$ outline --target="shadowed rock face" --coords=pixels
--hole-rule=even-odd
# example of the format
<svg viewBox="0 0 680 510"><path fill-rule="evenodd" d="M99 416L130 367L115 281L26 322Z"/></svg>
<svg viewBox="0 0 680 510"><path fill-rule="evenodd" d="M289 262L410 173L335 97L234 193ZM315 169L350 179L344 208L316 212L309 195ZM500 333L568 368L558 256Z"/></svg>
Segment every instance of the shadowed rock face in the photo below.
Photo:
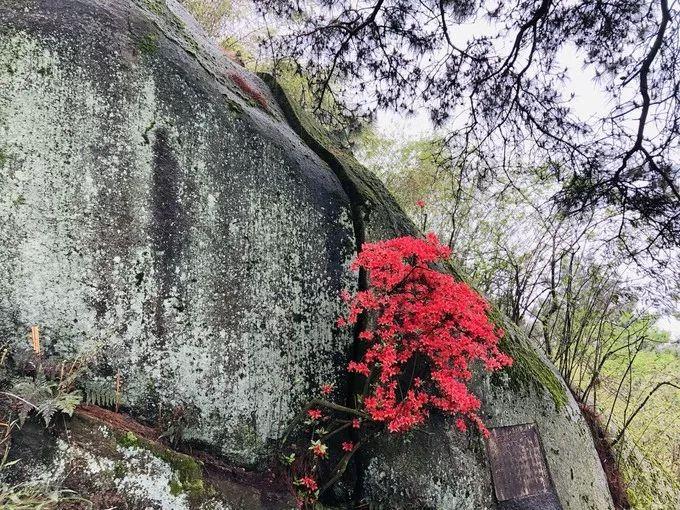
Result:
<svg viewBox="0 0 680 510"><path fill-rule="evenodd" d="M69 355L96 349L105 357L98 370L102 379L110 381L120 370L125 398L137 418L153 421L159 410L181 405L201 413L187 430L187 438L240 465L261 467L272 458L271 447L298 408L325 382L337 382L339 399L348 396L344 368L353 348L351 334L334 329L340 289L359 285L347 266L357 244L402 235L417 235L417 230L379 181L332 141L270 78L266 83L232 63L197 30L194 21L171 0L0 0L0 336L22 340L33 323L42 326L44 348L56 354ZM490 427L536 422L556 489L565 510L612 508L606 485L588 430L568 390L546 358L500 316L492 317L507 330L503 346L516 360L512 369L492 379L481 377L474 384L484 403L483 417ZM358 457L354 498L385 508L478 509L495 507L484 443L476 436L457 433L446 420L436 417L426 428L403 437L386 436Z"/></svg>
<svg viewBox="0 0 680 510"><path fill-rule="evenodd" d="M261 460L266 442L277 437L301 400L322 382L333 381L345 361L352 337L334 330L339 290L355 282L346 266L355 249L348 197L330 169L292 133L260 80L244 73L216 50L196 42L190 27L160 2L49 0L30 2L0 2L0 285L0 336L23 339L30 324L41 324L46 350L66 355L91 347L106 355L105 375L121 371L128 402L149 418L160 404L197 406L202 419L188 433L240 463L252 464ZM252 100L254 94L266 95L266 110Z"/></svg>

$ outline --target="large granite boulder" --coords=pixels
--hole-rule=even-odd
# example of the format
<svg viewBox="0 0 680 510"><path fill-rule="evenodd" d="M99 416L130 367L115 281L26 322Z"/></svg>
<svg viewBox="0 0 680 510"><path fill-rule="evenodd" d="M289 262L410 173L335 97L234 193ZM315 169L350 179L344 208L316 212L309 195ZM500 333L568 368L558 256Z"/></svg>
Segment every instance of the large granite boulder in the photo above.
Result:
<svg viewBox="0 0 680 510"><path fill-rule="evenodd" d="M0 1L0 337L24 339L28 327L39 323L47 351L69 356L85 349L102 351L108 374L121 373L128 403L149 416L160 406L191 405L200 412L200 420L188 430L188 437L212 446L239 463L254 464L264 459L267 442L277 437L302 400L321 383L335 380L351 349L351 335L333 328L340 311L337 294L356 280L346 268L355 248L350 203L334 173L289 128L264 84L192 32L192 27L160 1Z"/></svg>
<svg viewBox="0 0 680 510"><path fill-rule="evenodd" d="M342 374L353 347L352 335L334 328L340 289L366 285L348 270L348 262L362 242L419 233L380 182L321 130L269 76L262 79L243 70L211 44L174 0L0 0L0 335L21 340L31 325L40 324L46 351L62 355L96 349L104 359L96 369L103 379L121 373L127 405L136 417L152 423L159 407L194 407L200 417L190 423L184 438L208 449L230 463L260 468L272 459L272 446L296 411L325 382L337 382L339 399L352 387ZM478 378L475 389L484 401L483 416L490 427L534 422L542 438L546 461L564 510L612 509L605 480L588 429L565 384L541 352L500 316L493 317L507 330L503 348L513 356L515 365L499 376ZM386 436L356 459L353 498L377 508L482 509L496 506L485 445L477 435L457 433L446 420L435 417L431 424L406 436ZM119 462L124 451L111 447L105 456ZM172 498L151 507L173 508ZM96 455L84 447L72 455Z"/></svg>

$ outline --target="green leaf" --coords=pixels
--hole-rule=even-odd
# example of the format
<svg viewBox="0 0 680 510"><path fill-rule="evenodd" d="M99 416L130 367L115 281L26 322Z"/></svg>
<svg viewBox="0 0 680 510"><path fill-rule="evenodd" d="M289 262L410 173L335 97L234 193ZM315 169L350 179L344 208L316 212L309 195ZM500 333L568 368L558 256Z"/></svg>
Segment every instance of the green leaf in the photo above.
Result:
<svg viewBox="0 0 680 510"><path fill-rule="evenodd" d="M58 409L57 407L56 400L53 399L43 402L38 409L38 414L42 417L44 421L46 426L49 426L51 422L54 415Z"/></svg>
<svg viewBox="0 0 680 510"><path fill-rule="evenodd" d="M82 401L82 396L81 392L76 390L72 392L59 395L55 401L57 408L62 412L71 416L72 416L75 409Z"/></svg>

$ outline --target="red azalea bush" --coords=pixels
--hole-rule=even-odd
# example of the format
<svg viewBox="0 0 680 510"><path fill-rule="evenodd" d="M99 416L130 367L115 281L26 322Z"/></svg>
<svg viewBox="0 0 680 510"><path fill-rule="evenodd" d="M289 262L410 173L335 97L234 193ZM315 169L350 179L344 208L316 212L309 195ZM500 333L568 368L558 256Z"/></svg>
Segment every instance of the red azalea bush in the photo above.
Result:
<svg viewBox="0 0 680 510"><path fill-rule="evenodd" d="M511 364L511 359L498 350L498 341L503 332L492 324L487 317L488 304L465 283L456 281L451 275L437 271L432 265L450 258L451 250L440 243L434 234L429 234L426 239L404 237L365 245L353 263L352 268L367 270L371 288L344 297L349 303L348 317L339 319L339 325L355 325L362 312L374 318L373 325L358 335L367 347L360 361L348 364L349 371L368 377L372 390L363 398L364 409L375 422L384 422L390 432L403 432L423 423L433 408L458 418L456 424L462 431L467 427L464 418L476 424L482 432L487 433L477 414L481 402L470 392L467 383L471 377L470 364L480 360L489 372ZM413 369L424 377L409 376Z"/></svg>
<svg viewBox="0 0 680 510"><path fill-rule="evenodd" d="M322 384L319 398L312 400L291 424L283 440L284 445L292 428L304 420L309 447L298 448L299 457L293 452L282 457L294 475L293 484L299 508L312 508L318 496L340 479L352 455L364 444L386 427L389 432L404 432L424 423L432 409L437 409L455 418L457 427L465 432L468 422L474 423L484 435L489 434L478 415L481 401L470 392L468 384L472 376L471 365L479 361L490 372L511 364L512 360L498 349L498 343L503 332L492 324L487 316L488 304L465 283L456 281L452 275L437 271L435 266L451 257L451 250L440 243L433 233L423 239L405 237L374 243L366 243L352 264L352 269L366 271L371 286L352 295L344 291L341 297L348 305L347 315L338 319L338 326L362 326L358 336L363 348L360 358L349 363L348 371L365 377L363 394L358 397L354 409L324 400L333 393L334 385ZM320 487L317 483L321 462L329 460L329 441L335 441L342 456L327 482ZM330 439L342 431L351 435L353 441ZM321 411L324 406L329 414Z"/></svg>

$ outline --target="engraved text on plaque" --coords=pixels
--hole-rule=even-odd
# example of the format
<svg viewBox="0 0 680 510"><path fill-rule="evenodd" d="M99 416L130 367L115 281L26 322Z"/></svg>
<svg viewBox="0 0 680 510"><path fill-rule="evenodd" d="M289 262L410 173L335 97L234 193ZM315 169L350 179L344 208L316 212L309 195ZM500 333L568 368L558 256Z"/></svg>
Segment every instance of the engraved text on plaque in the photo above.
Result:
<svg viewBox="0 0 680 510"><path fill-rule="evenodd" d="M545 460L537 428L533 423L520 425L494 428L490 430L490 435L487 445L495 493L501 510L562 510L557 496Z"/></svg>

